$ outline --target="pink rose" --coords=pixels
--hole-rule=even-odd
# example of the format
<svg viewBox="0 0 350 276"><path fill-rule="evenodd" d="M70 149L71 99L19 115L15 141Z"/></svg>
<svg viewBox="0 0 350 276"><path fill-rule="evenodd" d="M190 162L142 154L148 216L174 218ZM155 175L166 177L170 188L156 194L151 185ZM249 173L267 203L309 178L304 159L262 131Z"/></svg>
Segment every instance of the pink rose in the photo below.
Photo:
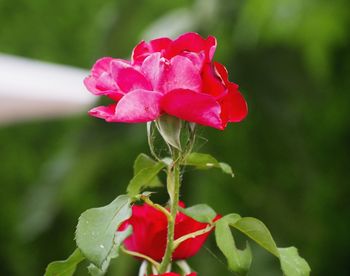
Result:
<svg viewBox="0 0 350 276"><path fill-rule="evenodd" d="M97 61L91 71L91 75L84 80L85 84L89 91L96 95L105 95L116 102L108 106L101 106L91 109L89 115L104 119L108 122L117 122L136 123L152 121L156 119L164 113L166 113L184 120L224 130L228 122L239 122L246 116L247 112L246 102L238 90L238 86L228 80L228 73L223 65L211 62L216 48L216 39L210 36L206 39L195 33L186 33L174 40L167 38L160 38L146 42L142 41L133 50L131 61L106 57Z"/></svg>

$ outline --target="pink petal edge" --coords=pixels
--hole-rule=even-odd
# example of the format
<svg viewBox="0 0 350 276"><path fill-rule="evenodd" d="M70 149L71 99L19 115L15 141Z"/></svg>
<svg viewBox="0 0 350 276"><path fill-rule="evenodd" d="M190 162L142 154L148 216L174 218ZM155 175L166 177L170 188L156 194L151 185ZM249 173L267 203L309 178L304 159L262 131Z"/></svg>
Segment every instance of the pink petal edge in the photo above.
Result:
<svg viewBox="0 0 350 276"><path fill-rule="evenodd" d="M217 101L210 95L198 93L194 91L183 89L176 89L166 94L162 99L161 104L162 110L169 114L184 120L196 123L203 125L210 126L222 130L223 128L222 122L220 116L221 108Z"/></svg>
<svg viewBox="0 0 350 276"><path fill-rule="evenodd" d="M141 89L137 89L126 94L118 103L115 109L115 113L113 117L108 118L107 122L115 122L138 123L152 121L159 117L161 112L160 107L160 103L162 95L161 93L154 91L149 91Z"/></svg>
<svg viewBox="0 0 350 276"><path fill-rule="evenodd" d="M95 117L107 120L113 116L114 116L116 104L110 104L112 105L104 106L99 106L92 109L88 112L89 115Z"/></svg>

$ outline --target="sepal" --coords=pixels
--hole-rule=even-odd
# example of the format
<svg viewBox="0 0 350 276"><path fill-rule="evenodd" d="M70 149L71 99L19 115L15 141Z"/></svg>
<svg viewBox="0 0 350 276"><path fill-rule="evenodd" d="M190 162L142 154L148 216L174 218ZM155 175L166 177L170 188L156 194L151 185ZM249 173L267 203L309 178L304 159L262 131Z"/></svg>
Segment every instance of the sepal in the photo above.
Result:
<svg viewBox="0 0 350 276"><path fill-rule="evenodd" d="M176 148L181 151L181 140L180 138L182 125L182 121L178 118L167 114L164 114L156 120L156 125L159 132L162 137L166 143Z"/></svg>

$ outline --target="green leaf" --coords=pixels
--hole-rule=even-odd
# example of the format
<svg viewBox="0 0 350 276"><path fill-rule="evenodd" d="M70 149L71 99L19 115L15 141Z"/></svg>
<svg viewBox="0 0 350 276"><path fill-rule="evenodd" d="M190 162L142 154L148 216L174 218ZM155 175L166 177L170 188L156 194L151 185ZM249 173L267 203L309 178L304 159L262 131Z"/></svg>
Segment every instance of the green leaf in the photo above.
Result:
<svg viewBox="0 0 350 276"><path fill-rule="evenodd" d="M279 257L279 253L276 245L267 227L260 220L250 217L244 217L232 224L231 225L240 231L253 240L265 249L277 257Z"/></svg>
<svg viewBox="0 0 350 276"><path fill-rule="evenodd" d="M294 247L290 247L286 248L278 248L278 249L280 256L280 260L282 269L284 274L288 276L306 276L310 275L311 270L307 262L302 258L298 255L298 250Z"/></svg>
<svg viewBox="0 0 350 276"><path fill-rule="evenodd" d="M156 124L158 128L159 132L165 141L165 142L178 149L181 150L180 134L181 132L182 121L176 117L165 114L163 115L157 119L157 123Z"/></svg>
<svg viewBox="0 0 350 276"><path fill-rule="evenodd" d="M116 231L123 221L127 220L131 215L130 198L125 195L121 195L108 205L103 207L89 209L82 214L79 219L76 231L76 241L77 245L85 257L91 262L99 268L103 270L104 269L103 264L112 258L115 250L115 237L118 233Z"/></svg>
<svg viewBox="0 0 350 276"><path fill-rule="evenodd" d="M102 276L106 273L101 269L100 269L92 263L90 263L90 264L87 268L90 275L95 276Z"/></svg>
<svg viewBox="0 0 350 276"><path fill-rule="evenodd" d="M219 162L219 166L223 172L232 176L233 178L234 176L234 174L230 165L226 163L222 162Z"/></svg>
<svg viewBox="0 0 350 276"><path fill-rule="evenodd" d="M193 152L187 156L184 162L184 165L193 166L194 166L200 169L207 169L215 166L218 162L215 158L208 154L205 154Z"/></svg>
<svg viewBox="0 0 350 276"><path fill-rule="evenodd" d="M156 164L157 162L150 157L145 154L141 153L142 154L139 154L134 163L134 176L136 176L141 170L146 168L150 168ZM150 187L159 187L163 186L161 182L158 177L159 176L155 176L152 180L151 178L148 185Z"/></svg>
<svg viewBox="0 0 350 276"><path fill-rule="evenodd" d="M232 171L232 169L228 164L220 162L218 162L215 158L208 154L197 153L193 153L189 154L186 158L183 163L183 165L192 166L196 167L198 169L203 169L218 168L222 170L225 173L229 174L233 177L234 175Z"/></svg>
<svg viewBox="0 0 350 276"><path fill-rule="evenodd" d="M270 232L263 222L257 219L250 217L246 217L242 218L236 214L232 214L224 217L217 222L217 224L222 221L226 221L228 225L235 228L253 240L258 244L271 253L280 259L281 266L283 273L287 276L308 276L310 273L310 268L307 262L302 258L298 255L298 251L295 247L283 248L277 248L276 244L272 237Z"/></svg>
<svg viewBox="0 0 350 276"><path fill-rule="evenodd" d="M131 225L123 231L117 231L115 236L113 249L107 259L103 264L101 269L96 266L92 263L88 266L88 270L90 275L95 276L100 276L105 275L106 272L110 263L111 259L116 258L119 256L119 249L123 241L132 234L132 227Z"/></svg>
<svg viewBox="0 0 350 276"><path fill-rule="evenodd" d="M199 205L195 205L188 208L180 208L183 213L199 222L206 223L211 223L216 216L216 212L209 206L205 204L197 204Z"/></svg>
<svg viewBox="0 0 350 276"><path fill-rule="evenodd" d="M241 276L247 275L251 264L252 258L251 252L248 242L245 249L243 250L238 249L236 246L233 235L232 235L229 222L240 219L239 215L234 216L229 214L230 217L225 217L221 219L216 222L215 233L216 242L219 248L224 255L226 257L229 269L234 272Z"/></svg>
<svg viewBox="0 0 350 276"><path fill-rule="evenodd" d="M46 269L45 276L72 276L74 273L76 269L77 265L85 259L80 250L77 248L69 257L68 259L61 261L56 261L52 262L48 265Z"/></svg>
<svg viewBox="0 0 350 276"><path fill-rule="evenodd" d="M154 180L159 172L166 166L165 163L161 162L155 162L152 166L141 169L131 180L127 188L128 196L133 197L140 193L141 189L147 187L155 187L151 185L154 184Z"/></svg>

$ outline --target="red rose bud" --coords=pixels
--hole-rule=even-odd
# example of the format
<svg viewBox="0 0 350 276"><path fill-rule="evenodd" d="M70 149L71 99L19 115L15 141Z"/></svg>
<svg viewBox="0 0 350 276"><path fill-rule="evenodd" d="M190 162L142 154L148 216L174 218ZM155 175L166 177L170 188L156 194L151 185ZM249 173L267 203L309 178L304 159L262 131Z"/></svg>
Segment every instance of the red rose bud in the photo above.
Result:
<svg viewBox="0 0 350 276"><path fill-rule="evenodd" d="M211 36L206 39L195 33L186 33L173 40L169 38L158 38L148 42L142 41L133 50L131 61L106 57L97 61L93 67L90 75L84 81L86 87L93 94L107 96L115 102L107 106L101 106L91 109L89 115L104 119L108 122L115 122L136 123L153 121L165 113L187 121L220 129L224 129L228 122L238 122L244 119L247 113L247 105L243 97L238 90L238 86L228 80L228 74L224 66L212 61L216 47L216 38Z"/></svg>
<svg viewBox="0 0 350 276"><path fill-rule="evenodd" d="M143 254L157 261L161 261L165 251L167 239L167 226L168 222L164 213L147 204L135 205L132 208L132 215L128 220L124 222L118 230L122 231L130 225L133 227L133 234L124 241L124 246L129 250ZM186 259L196 254L200 249L213 229L201 235L186 240L179 245L173 253L172 258L174 260ZM174 234L175 240L187 234L206 228L210 224L199 222L188 216L178 211L175 221L175 232ZM213 221L220 217L218 215Z"/></svg>

